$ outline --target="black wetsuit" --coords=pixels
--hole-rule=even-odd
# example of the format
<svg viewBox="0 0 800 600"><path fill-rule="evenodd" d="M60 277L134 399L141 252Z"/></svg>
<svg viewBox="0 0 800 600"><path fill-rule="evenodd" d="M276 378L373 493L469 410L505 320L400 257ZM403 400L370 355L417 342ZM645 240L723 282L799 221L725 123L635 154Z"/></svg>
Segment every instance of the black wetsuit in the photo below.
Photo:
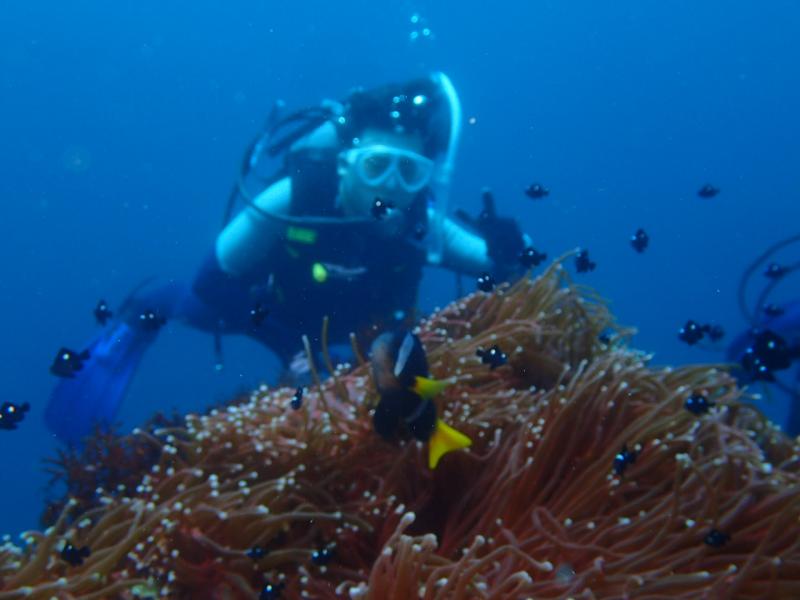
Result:
<svg viewBox="0 0 800 600"><path fill-rule="evenodd" d="M410 235L389 238L378 236L378 227L369 219L357 224L337 222L341 215L336 208L338 181L334 160L319 161L315 156L303 162L290 162L292 182L291 216L298 219L285 228L272 248L246 276L234 277L223 271L214 252L207 257L190 287L176 281L143 285L137 288L101 332L87 344L88 359L75 377L58 379L44 415L49 429L67 444L78 444L97 422L106 425L113 423L128 386L144 354L157 337L159 329L142 320L142 315L153 315L159 325L174 319L215 335L219 341L224 334L246 334L272 349L288 368L293 357L302 349L302 334L308 336L315 354L319 351L323 317L329 316L329 344L345 343L350 332L355 332L362 348L368 347L373 337L390 328L408 326L414 318L418 287L426 257L423 247L413 242ZM418 195L407 220L409 228L425 218L427 211L425 195ZM258 305L270 312L260 324L254 322L251 311ZM322 222L302 217L328 217Z"/></svg>
<svg viewBox="0 0 800 600"><path fill-rule="evenodd" d="M413 317L425 256L424 249L406 232L390 239L380 235L374 222L357 223L335 222L344 215L335 207L338 187L334 156L321 156L317 150L313 156L295 155L289 165L292 182L292 194L289 214L293 217L323 217L330 220L326 223L287 225L280 239L252 272L242 277L233 277L223 272L214 254L207 258L193 285L194 295L216 315L219 333L245 333L267 345L286 362L301 348L301 335L306 334L313 342L318 340L324 316L329 316L329 336L332 343L346 341L350 332L355 332L366 344L376 335L390 327L407 325ZM422 192L413 203L406 229L411 230L426 218L426 196ZM257 303L269 310L269 315L260 326L254 326L249 312ZM315 278L315 264L318 276L321 268L325 275Z"/></svg>

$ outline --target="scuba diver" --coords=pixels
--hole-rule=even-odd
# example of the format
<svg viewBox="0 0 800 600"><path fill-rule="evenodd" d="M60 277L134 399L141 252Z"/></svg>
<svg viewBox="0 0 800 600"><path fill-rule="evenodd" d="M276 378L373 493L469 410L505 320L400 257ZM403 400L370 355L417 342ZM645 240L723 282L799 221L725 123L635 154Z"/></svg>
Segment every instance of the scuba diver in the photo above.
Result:
<svg viewBox="0 0 800 600"><path fill-rule="evenodd" d="M789 436L800 435L800 359L800 298L781 303L770 303L770 298L779 283L784 282L788 276L800 270L800 262L787 265L771 262L767 265L777 252L800 241L800 233L777 242L757 257L743 273L738 290L738 299L741 312L749 324L749 328L734 339L727 351L727 359L737 364L734 373L741 384L757 382L773 385L788 395L790 404L785 430ZM747 294L752 276L761 268L768 282L757 296L753 310L748 307ZM791 382L777 373L790 369L794 363L798 367Z"/></svg>
<svg viewBox="0 0 800 600"><path fill-rule="evenodd" d="M221 335L244 334L262 343L276 354L286 370L295 365L303 334L307 334L314 355L321 350L320 330L325 316L329 318L328 338L331 344L347 342L352 331L361 343L368 344L382 332L409 326L414 320L422 268L429 265L472 276L487 275L501 282L524 272L520 258L529 242L513 218L497 216L491 196L484 196L485 210L465 228L447 216L450 183L461 127L461 109L455 89L446 75L438 72L426 77L369 90L357 89L340 102L326 100L320 105L283 116L277 104L264 130L246 151L239 178L229 198L223 230L190 286L174 282L151 289L149 280L134 290L116 312L103 311L103 331L82 352L61 349L51 370L61 376L45 413L46 425L64 442L76 445L97 424L110 425L140 360L166 321L175 320L212 334L221 361ZM234 207L242 200L245 206L234 216Z"/></svg>

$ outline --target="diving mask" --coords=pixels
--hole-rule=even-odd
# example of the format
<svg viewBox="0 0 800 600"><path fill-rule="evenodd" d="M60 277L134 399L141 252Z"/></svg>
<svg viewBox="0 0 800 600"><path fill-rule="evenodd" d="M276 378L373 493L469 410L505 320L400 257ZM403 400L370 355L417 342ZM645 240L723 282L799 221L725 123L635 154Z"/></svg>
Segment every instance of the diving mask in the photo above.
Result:
<svg viewBox="0 0 800 600"><path fill-rule="evenodd" d="M434 161L420 154L414 152L380 144L376 144L363 147L350 149L341 153L341 157L350 165L354 167L355 174L367 185L373 187L378 187L382 186L393 177L404 190L410 193L416 193L425 187L431 181L434 169Z"/></svg>

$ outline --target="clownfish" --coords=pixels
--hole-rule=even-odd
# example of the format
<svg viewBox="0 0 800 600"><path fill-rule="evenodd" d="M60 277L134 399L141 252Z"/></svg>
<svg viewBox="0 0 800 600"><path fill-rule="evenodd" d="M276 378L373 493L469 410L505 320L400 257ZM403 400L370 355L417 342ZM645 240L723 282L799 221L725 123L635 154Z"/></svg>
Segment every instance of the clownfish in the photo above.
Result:
<svg viewBox="0 0 800 600"><path fill-rule="evenodd" d="M445 388L448 383L430 378L426 354L418 337L409 331L383 333L374 340L371 349L373 377L380 399L374 412L373 421L376 432L388 441L399 435L409 434L416 439L428 443L428 468L435 469L443 455L449 452L470 446L472 442L469 437L451 427L438 418L436 406L431 399Z"/></svg>

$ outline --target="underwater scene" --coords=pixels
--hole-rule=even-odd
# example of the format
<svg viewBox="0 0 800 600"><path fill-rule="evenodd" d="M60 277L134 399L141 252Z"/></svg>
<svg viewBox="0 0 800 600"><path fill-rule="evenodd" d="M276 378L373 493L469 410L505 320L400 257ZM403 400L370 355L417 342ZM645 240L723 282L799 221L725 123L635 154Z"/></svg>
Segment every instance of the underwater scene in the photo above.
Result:
<svg viewBox="0 0 800 600"><path fill-rule="evenodd" d="M0 254L0 458L0 599L389 599L800 599L800 6L796 2L519 0L322 1L138 2L8 0L0 4Z"/></svg>

